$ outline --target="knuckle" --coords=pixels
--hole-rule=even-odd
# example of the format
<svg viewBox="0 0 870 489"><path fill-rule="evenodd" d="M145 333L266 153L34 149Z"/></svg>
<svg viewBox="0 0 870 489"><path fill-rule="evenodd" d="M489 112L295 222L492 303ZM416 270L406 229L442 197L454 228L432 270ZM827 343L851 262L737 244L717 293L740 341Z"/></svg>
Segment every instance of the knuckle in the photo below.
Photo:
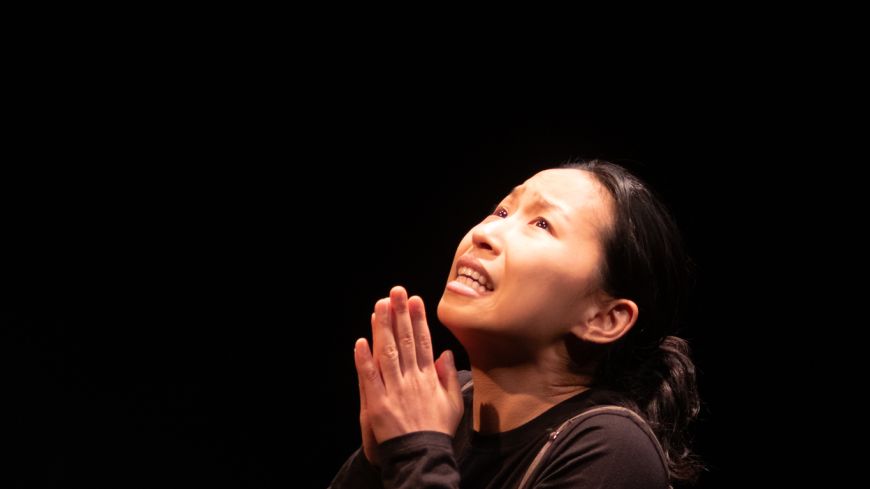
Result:
<svg viewBox="0 0 870 489"><path fill-rule="evenodd" d="M379 374L377 370L373 368L366 368L363 373L363 374L366 378L369 381L373 381L378 380Z"/></svg>
<svg viewBox="0 0 870 489"><path fill-rule="evenodd" d="M427 334L419 334L416 341L418 346L423 349L427 349L431 348L431 337Z"/></svg>
<svg viewBox="0 0 870 489"><path fill-rule="evenodd" d="M410 349L414 348L415 344L415 339L411 336L404 336L399 340L402 347L406 349Z"/></svg>
<svg viewBox="0 0 870 489"><path fill-rule="evenodd" d="M382 357L387 360L394 360L398 358L398 351L394 344L389 344L384 347L381 353Z"/></svg>

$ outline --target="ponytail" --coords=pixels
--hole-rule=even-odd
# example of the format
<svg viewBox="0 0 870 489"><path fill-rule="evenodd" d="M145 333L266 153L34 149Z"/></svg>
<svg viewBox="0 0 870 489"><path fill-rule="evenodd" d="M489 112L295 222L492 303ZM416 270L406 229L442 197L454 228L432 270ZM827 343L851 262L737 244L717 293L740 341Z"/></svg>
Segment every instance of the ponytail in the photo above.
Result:
<svg viewBox="0 0 870 489"><path fill-rule="evenodd" d="M664 451L672 479L678 481L695 482L701 469L701 464L690 448L690 440L687 435L689 427L700 411L700 399L697 392L695 366L689 355L689 346L687 340L674 336L666 336L660 345L661 359L659 367L655 372L656 382L652 384L653 388L644 397L640 398L638 408L657 436Z"/></svg>
<svg viewBox="0 0 870 489"><path fill-rule="evenodd" d="M624 337L596 353L595 385L621 392L625 398L625 406L645 418L663 448L672 482L677 486L694 484L703 467L701 460L692 452L688 427L699 414L700 404L697 388L695 366L691 358L687 341L675 335L680 326L680 315L684 309L689 283L689 261L683 250L681 237L673 219L664 205L644 183L621 166L599 160L570 162L561 167L591 172L608 191L614 200L614 219L603 239L605 257L601 267L601 286L610 296L629 298L638 303L639 313L637 322Z"/></svg>
<svg viewBox="0 0 870 489"><path fill-rule="evenodd" d="M695 483L704 465L691 449L690 427L700 412L700 400L697 389L695 365L690 357L688 341L676 336L666 336L655 349L625 348L625 344L615 344L604 355L596 372L595 386L623 393L622 405L640 415L652 429L663 449L671 479L675 482L690 485Z"/></svg>

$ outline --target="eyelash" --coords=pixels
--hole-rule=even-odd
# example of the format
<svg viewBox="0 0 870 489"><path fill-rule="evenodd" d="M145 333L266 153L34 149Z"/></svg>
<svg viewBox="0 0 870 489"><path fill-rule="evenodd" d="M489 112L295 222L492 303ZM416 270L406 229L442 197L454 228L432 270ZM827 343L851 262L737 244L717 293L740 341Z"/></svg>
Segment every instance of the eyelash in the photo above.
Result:
<svg viewBox="0 0 870 489"><path fill-rule="evenodd" d="M507 210L502 207L498 207L493 211L493 215L503 218L507 217ZM549 230L550 226L549 222L545 218L538 217L535 221L544 225L539 227L545 230Z"/></svg>

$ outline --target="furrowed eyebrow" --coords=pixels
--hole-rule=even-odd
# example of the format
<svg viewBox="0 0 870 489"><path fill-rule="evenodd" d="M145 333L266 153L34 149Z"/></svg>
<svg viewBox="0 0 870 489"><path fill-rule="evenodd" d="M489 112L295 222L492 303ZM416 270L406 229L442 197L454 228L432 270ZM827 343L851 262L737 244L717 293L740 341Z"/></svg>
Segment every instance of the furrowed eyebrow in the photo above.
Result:
<svg viewBox="0 0 870 489"><path fill-rule="evenodd" d="M534 201L535 205L547 210L552 210L558 213L563 220L570 222L567 212L562 207L547 200L538 194L536 194ZM507 199L513 199L525 192L525 187L516 186L507 197ZM499 206L496 203L496 208Z"/></svg>
<svg viewBox="0 0 870 489"><path fill-rule="evenodd" d="M564 221L570 222L568 215L561 206L559 206L539 196L535 200L535 204L540 207L547 210L552 210L561 217Z"/></svg>

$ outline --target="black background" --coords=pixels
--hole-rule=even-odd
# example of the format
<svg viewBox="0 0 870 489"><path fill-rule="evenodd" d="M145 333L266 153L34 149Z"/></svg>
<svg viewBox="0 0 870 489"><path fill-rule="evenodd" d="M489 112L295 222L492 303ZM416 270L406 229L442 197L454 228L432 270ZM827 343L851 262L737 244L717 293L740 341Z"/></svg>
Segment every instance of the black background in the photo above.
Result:
<svg viewBox="0 0 870 489"><path fill-rule="evenodd" d="M751 414L761 401L785 394L784 364L761 360L775 338L786 347L789 302L768 303L798 280L780 252L792 238L796 210L783 196L793 191L798 174L795 148L812 135L780 107L726 98L685 98L570 106L542 102L529 112L501 100L489 105L421 97L429 102L357 94L344 98L297 93L273 107L255 95L228 105L178 96L171 105L146 97L90 112L85 104L59 110L58 131L37 141L21 170L7 178L8 306L4 311L7 339L2 346L11 424L12 473L21 487L135 487L140 486L323 487L359 442L357 389L352 357L354 339L368 335L368 315L375 301L397 283L425 299L437 350L454 349L461 367L468 365L455 340L438 324L435 311L458 240L509 190L537 171L572 158L605 158L628 166L647 179L673 209L698 267L688 338L693 342L705 406L697 431L697 449L710 465L701 487L724 487L742 480L741 474L764 461L769 446L760 440L779 434L776 424Z"/></svg>

